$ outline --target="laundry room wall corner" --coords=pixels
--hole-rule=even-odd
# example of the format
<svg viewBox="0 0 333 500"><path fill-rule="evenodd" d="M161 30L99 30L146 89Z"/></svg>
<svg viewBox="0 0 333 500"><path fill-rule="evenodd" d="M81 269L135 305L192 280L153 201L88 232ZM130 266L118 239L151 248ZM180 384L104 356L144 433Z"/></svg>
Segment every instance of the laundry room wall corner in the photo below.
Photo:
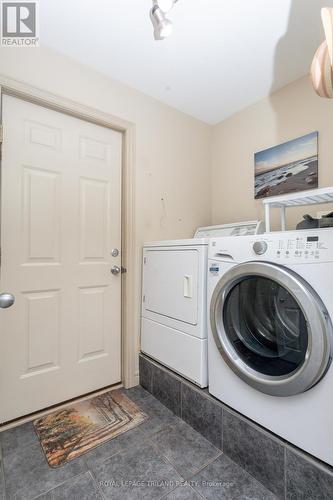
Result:
<svg viewBox="0 0 333 500"><path fill-rule="evenodd" d="M267 97L253 104L215 126L213 133L212 186L212 223L223 223L235 220L263 219L262 200L254 200L254 153L258 152L315 131L319 132L319 187L327 187L333 184L331 132L333 101L319 98L313 91L309 77L305 76ZM290 210L287 215L288 228L293 230L305 212L316 217L318 206L313 207L297 207ZM278 210L272 210L273 230L280 227ZM328 212L332 210L332 204L319 209Z"/></svg>

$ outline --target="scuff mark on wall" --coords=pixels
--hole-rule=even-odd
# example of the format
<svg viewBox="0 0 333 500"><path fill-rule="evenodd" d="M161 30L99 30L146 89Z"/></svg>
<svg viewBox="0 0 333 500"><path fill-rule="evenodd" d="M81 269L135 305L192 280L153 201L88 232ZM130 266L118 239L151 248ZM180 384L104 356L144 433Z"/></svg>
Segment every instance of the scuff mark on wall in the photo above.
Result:
<svg viewBox="0 0 333 500"><path fill-rule="evenodd" d="M167 219L168 215L167 214L166 203L164 198L161 198L162 211L162 215L160 219L160 228L164 229L165 228L167 227Z"/></svg>

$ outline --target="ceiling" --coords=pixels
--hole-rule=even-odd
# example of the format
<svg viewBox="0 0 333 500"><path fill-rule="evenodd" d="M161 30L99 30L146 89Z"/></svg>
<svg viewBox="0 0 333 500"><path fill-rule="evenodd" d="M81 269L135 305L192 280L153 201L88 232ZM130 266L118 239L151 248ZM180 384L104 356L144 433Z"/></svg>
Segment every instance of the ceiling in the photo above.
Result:
<svg viewBox="0 0 333 500"><path fill-rule="evenodd" d="M174 35L163 41L154 42L149 13L152 1L146 0L42 0L40 4L41 24L41 43L57 50L111 77L188 114L208 123L214 124L308 73L314 52L324 37L320 16L320 7L333 5L333 0L179 0L170 14L174 27Z"/></svg>

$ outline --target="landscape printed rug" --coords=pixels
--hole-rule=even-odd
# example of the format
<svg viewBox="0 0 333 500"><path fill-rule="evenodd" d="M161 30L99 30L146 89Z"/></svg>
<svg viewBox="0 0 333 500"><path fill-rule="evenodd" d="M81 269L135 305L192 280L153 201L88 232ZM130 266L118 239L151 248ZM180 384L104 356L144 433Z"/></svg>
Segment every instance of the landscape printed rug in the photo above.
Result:
<svg viewBox="0 0 333 500"><path fill-rule="evenodd" d="M130 430L144 422L149 417L140 410L136 404L129 399L119 390L115 390L90 399L79 402L49 414L34 421L34 426L50 467L57 467L79 456L93 448Z"/></svg>

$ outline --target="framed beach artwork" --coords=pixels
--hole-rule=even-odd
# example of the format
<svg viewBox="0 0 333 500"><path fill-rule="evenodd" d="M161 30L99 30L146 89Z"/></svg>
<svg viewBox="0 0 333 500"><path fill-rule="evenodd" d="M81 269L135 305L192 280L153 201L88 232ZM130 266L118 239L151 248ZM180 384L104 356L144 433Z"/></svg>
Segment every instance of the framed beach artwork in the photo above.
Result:
<svg viewBox="0 0 333 500"><path fill-rule="evenodd" d="M258 199L311 189L318 187L318 132L314 132L301 137L262 151L255 154L255 199Z"/></svg>

